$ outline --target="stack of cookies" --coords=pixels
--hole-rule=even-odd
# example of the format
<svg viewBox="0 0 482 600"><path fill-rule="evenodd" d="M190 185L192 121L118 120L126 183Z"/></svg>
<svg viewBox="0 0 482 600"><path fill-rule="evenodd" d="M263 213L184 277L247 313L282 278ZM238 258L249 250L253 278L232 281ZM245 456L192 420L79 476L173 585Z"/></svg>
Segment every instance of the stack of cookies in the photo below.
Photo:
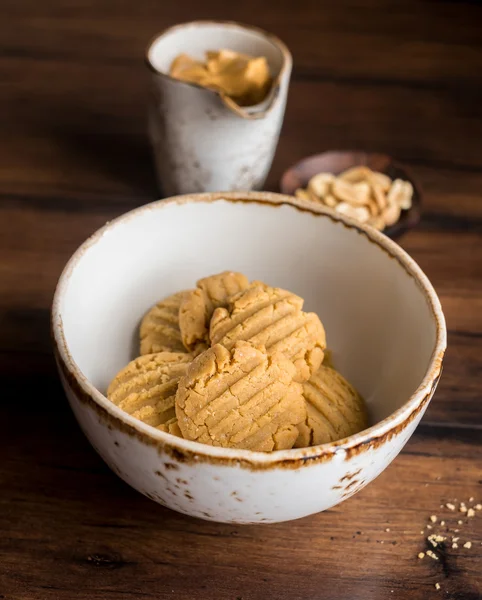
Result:
<svg viewBox="0 0 482 600"><path fill-rule="evenodd" d="M139 420L168 433L210 445L260 451L269 451L309 446L335 441L358 432L367 427L367 415L363 399L344 378L327 364L325 331L317 314L302 311L304 300L291 292L256 281L250 283L242 273L225 272L199 280L195 289L175 294L161 301L144 316L140 329L140 356L119 372L108 387L107 397L120 408Z"/></svg>

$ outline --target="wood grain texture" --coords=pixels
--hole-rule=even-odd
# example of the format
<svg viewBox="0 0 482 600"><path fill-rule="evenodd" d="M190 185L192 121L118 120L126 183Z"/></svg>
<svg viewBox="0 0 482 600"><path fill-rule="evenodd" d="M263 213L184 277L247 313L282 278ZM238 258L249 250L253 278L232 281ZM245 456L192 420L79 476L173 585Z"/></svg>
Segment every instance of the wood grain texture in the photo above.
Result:
<svg viewBox="0 0 482 600"><path fill-rule="evenodd" d="M482 597L482 513L457 525L462 516L439 506L455 499L482 501L482 12L480 2L367 0L335 2L322 1L225 3L217 0L175 2L91 0L4 1L0 23L0 382L0 598L11 600L158 599L262 600L428 599L475 600ZM389 469L358 495L332 510L294 523L238 527L202 522L173 513L140 496L112 474L83 438L68 407L56 375L49 340L49 308L58 275L71 253L88 235L111 218L158 197L145 128L148 77L143 64L144 49L154 33L176 22L198 18L233 19L259 25L279 35L292 49L295 64L284 128L267 187L275 191L282 172L300 157L330 149L356 149L385 152L408 164L425 192L422 223L399 241L429 275L442 300L449 331L449 345L440 386L417 432ZM434 513L473 544L471 550L444 545L439 561L416 556L427 549L427 519Z"/></svg>

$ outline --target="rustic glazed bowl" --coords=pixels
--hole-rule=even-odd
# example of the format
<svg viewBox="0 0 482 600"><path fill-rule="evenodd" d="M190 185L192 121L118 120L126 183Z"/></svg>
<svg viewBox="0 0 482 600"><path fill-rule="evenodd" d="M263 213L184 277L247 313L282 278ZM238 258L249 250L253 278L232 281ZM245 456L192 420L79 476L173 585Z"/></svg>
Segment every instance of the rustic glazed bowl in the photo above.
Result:
<svg viewBox="0 0 482 600"><path fill-rule="evenodd" d="M413 187L412 207L406 211L402 211L400 218L395 224L385 229L383 233L394 239L417 225L420 219L422 195L419 184L415 180L406 167L385 154L350 151L330 151L304 158L285 171L280 181L280 189L283 194L294 195L297 188L305 188L312 177L321 172L329 172L337 175L349 168L361 165L366 166L373 170L387 174L392 180L399 178L410 182Z"/></svg>
<svg viewBox="0 0 482 600"><path fill-rule="evenodd" d="M291 520L322 511L353 495L380 474L401 450L422 417L439 381L446 342L445 323L439 300L426 276L409 256L386 236L293 198L276 194L251 192L193 195L161 201L136 209L107 224L81 246L67 264L59 280L52 308L53 337L61 379L75 416L94 448L119 476L149 498L179 512L209 520L234 523L275 522ZM336 367L361 391L367 402L372 426L363 432L332 444L267 453L213 447L171 436L132 418L106 399L104 395L110 379L137 353L139 320L146 310L161 298L176 291L192 287L199 277L229 269L242 271L250 277L292 290L304 297L307 310L318 312L324 324Z"/></svg>
<svg viewBox="0 0 482 600"><path fill-rule="evenodd" d="M148 49L146 60L151 72L151 97L149 107L149 132L154 153L155 165L161 190L166 195L223 190L246 190L262 188L272 162L284 116L292 64L291 54L283 42L274 36L257 28L236 23L219 21L194 21L169 28L154 39ZM266 57L273 80L270 91L264 101L251 107L240 107L228 97L196 84L178 80L169 75L171 63L179 54L186 53L197 60L205 61L205 51L224 48L247 54Z"/></svg>

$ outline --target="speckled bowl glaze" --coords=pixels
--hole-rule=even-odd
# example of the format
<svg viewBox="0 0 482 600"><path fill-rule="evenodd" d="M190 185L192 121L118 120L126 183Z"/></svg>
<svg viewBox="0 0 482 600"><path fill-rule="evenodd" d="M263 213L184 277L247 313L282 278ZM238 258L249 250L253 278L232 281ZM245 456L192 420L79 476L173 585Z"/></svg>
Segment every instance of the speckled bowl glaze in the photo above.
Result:
<svg viewBox="0 0 482 600"><path fill-rule="evenodd" d="M285 195L251 192L183 196L141 207L107 224L83 244L71 258L59 280L52 308L53 338L61 379L75 416L94 448L119 476L149 498L179 512L209 520L234 523L275 522L291 520L322 511L353 495L380 474L401 450L422 417L439 381L446 342L445 322L437 295L419 267L400 247L380 233ZM252 278L292 290L306 299L305 306L321 316L337 368L358 388L367 400L372 426L365 431L335 443L301 449L264 453L218 448L180 439L147 426L121 411L103 396L110 380L136 353L139 318L161 297L193 286L197 278L227 269L240 270Z"/></svg>

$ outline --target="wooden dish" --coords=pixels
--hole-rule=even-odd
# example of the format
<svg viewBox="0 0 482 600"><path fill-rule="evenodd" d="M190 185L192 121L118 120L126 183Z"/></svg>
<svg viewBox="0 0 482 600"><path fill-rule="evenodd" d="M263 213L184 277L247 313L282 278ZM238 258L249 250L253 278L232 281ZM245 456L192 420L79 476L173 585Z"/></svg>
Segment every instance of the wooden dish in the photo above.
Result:
<svg viewBox="0 0 482 600"><path fill-rule="evenodd" d="M400 219L392 226L385 229L383 233L392 238L396 237L416 226L420 220L421 204L421 192L419 186L405 167L388 156L383 154L347 151L329 151L302 159L283 174L280 184L282 194L294 195L297 188L306 188L311 177L320 172L330 172L336 175L347 169L355 166L364 165L375 171L383 172L392 179L398 178L409 181L413 186L414 191L412 201L412 207L407 211L402 211Z"/></svg>

